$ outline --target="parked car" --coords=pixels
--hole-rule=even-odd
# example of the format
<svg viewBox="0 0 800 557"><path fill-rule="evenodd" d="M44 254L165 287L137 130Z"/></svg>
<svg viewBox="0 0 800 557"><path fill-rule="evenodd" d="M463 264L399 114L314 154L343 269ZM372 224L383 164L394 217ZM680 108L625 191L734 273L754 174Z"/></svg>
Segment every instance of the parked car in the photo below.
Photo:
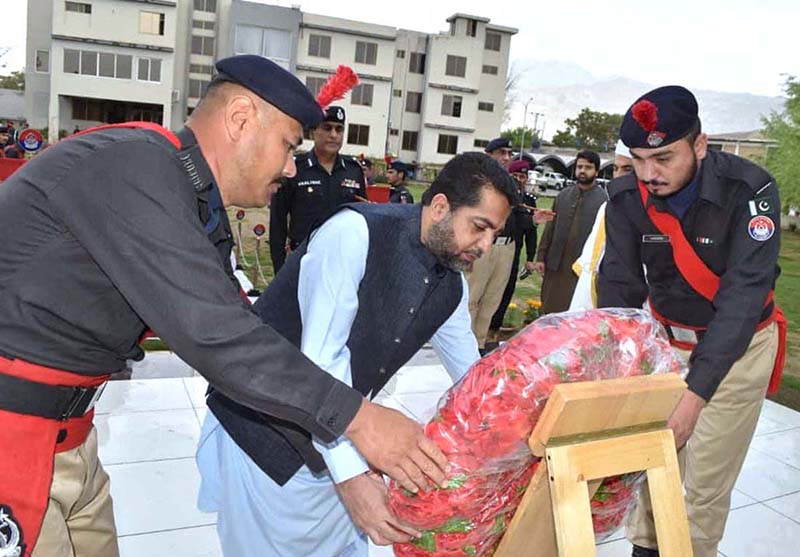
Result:
<svg viewBox="0 0 800 557"><path fill-rule="evenodd" d="M542 190L549 188L555 189L561 191L566 185L566 179L563 174L551 171L544 171L537 181L537 186Z"/></svg>

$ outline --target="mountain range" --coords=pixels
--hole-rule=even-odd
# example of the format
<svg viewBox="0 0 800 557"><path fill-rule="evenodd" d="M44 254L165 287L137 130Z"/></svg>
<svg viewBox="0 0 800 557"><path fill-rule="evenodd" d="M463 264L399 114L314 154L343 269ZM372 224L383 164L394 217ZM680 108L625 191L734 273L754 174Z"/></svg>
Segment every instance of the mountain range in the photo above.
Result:
<svg viewBox="0 0 800 557"><path fill-rule="evenodd" d="M512 71L519 73L514 95L516 99L505 128L511 128L523 125L524 101L532 97L533 101L529 104L526 125L531 129L536 119L533 113L544 113L538 117L538 128L543 131L543 137L548 139L559 130L565 129L564 121L568 118L573 118L585 107L598 111L623 114L636 98L657 86L620 76L596 77L590 72L574 63L553 61L516 60ZM762 128L762 118L773 112L783 111L785 99L781 97L760 96L747 93L731 93L708 90L692 89L698 100L703 130L711 134L748 131Z"/></svg>

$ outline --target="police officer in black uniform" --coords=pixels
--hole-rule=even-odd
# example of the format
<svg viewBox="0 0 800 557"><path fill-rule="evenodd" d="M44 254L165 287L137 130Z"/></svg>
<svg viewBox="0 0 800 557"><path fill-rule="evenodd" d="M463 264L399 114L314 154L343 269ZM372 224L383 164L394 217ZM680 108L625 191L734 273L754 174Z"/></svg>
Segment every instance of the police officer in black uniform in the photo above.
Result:
<svg viewBox="0 0 800 557"><path fill-rule="evenodd" d="M772 296L778 274L780 203L777 184L764 169L735 155L707 149L707 137L701 131L697 102L691 92L677 85L655 89L637 100L625 114L620 139L630 148L635 173L613 180L609 186L610 197L606 211L606 249L598 277L598 307L641 307L647 299L655 317L664 324L672 344L688 361L687 389L668 422L675 435L683 475L694 557L715 557L723 534L733 488L747 452L768 386L777 387L781 368L781 339L785 324ZM626 530L637 557L658 556L650 499L644 489L636 510L631 516Z"/></svg>
<svg viewBox="0 0 800 557"><path fill-rule="evenodd" d="M386 178L391 190L389 201L390 203L409 204L414 204L413 196L406 186L405 181L408 177L410 170L409 166L405 163L399 160L395 160L389 164L386 173Z"/></svg>
<svg viewBox="0 0 800 557"><path fill-rule="evenodd" d="M305 240L313 226L344 204L367 199L366 184L362 167L355 158L339 154L344 138L345 112L341 106L331 106L325 112L325 119L312 130L314 145L312 150L295 158L297 173L293 178L287 179L273 198L270 209L270 248L274 271L278 272L284 263L287 252L293 250Z"/></svg>
<svg viewBox="0 0 800 557"><path fill-rule="evenodd" d="M302 127L315 125L324 117L321 108L299 80L264 57L245 55L219 60L217 76L184 129L174 134L152 123L125 124L74 135L31 160L0 186L0 327L0 497L3 520L13 520L21 538L5 549L27 555L40 542L43 554L116 557L118 553L108 478L97 458L97 438L92 425L92 403L109 375L126 369L126 360L145 357L138 341L147 326L156 331L182 359L198 370L214 388L246 407L280 417L329 443L346 433L366 458L410 486L424 486L422 467L442 482L444 459L424 437L420 426L399 414L369 403L357 392L317 367L289 342L262 323L240 297L230 264L231 235L224 205L265 206L281 176L294 176L293 150L301 141Z"/></svg>

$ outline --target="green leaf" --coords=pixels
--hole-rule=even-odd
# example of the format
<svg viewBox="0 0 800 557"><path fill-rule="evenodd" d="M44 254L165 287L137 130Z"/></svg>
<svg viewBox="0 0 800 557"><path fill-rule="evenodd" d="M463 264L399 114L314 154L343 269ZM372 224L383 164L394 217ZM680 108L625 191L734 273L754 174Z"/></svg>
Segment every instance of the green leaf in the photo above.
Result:
<svg viewBox="0 0 800 557"><path fill-rule="evenodd" d="M653 373L654 369L652 365L648 360L642 358L640 366L642 371L644 375L648 375Z"/></svg>
<svg viewBox="0 0 800 557"><path fill-rule="evenodd" d="M498 376L501 372L501 371L497 369L493 369L491 373L491 376L494 377Z"/></svg>
<svg viewBox="0 0 800 557"><path fill-rule="evenodd" d="M506 523L505 516L501 514L496 516L494 523L490 531L490 534L500 534L504 532L506 528Z"/></svg>
<svg viewBox="0 0 800 557"><path fill-rule="evenodd" d="M414 539L410 542L414 545L431 553L436 552L437 550L434 534L432 531L427 531L419 538Z"/></svg>
<svg viewBox="0 0 800 557"><path fill-rule="evenodd" d="M410 491L404 488L401 488L401 493L402 491L403 495L409 498L413 498L417 496L417 494Z"/></svg>
<svg viewBox="0 0 800 557"><path fill-rule="evenodd" d="M475 557L477 554L477 550L476 546L472 545L471 545L463 547L464 551L467 556L468 557Z"/></svg>
<svg viewBox="0 0 800 557"><path fill-rule="evenodd" d="M454 517L449 519L445 524L435 530L437 533L465 533L470 531L473 527L473 525L471 521L467 519Z"/></svg>
<svg viewBox="0 0 800 557"><path fill-rule="evenodd" d="M447 483L443 488L449 490L458 489L464 486L468 478L467 474L457 474L449 479Z"/></svg>

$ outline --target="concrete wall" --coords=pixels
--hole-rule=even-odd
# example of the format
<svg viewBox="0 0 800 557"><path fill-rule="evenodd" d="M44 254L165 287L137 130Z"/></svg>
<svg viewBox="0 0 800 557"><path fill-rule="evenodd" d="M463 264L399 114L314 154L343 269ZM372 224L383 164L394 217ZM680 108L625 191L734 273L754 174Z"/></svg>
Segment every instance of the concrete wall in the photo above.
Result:
<svg viewBox="0 0 800 557"><path fill-rule="evenodd" d="M54 61L51 46L51 30L53 6L52 2L43 2L29 1L27 16L27 34L25 80L25 112L26 118L31 127L39 129L48 126L48 112L50 100L50 75L53 70ZM39 49L49 51L49 69L48 73L39 73L35 71L35 61L36 53Z"/></svg>

